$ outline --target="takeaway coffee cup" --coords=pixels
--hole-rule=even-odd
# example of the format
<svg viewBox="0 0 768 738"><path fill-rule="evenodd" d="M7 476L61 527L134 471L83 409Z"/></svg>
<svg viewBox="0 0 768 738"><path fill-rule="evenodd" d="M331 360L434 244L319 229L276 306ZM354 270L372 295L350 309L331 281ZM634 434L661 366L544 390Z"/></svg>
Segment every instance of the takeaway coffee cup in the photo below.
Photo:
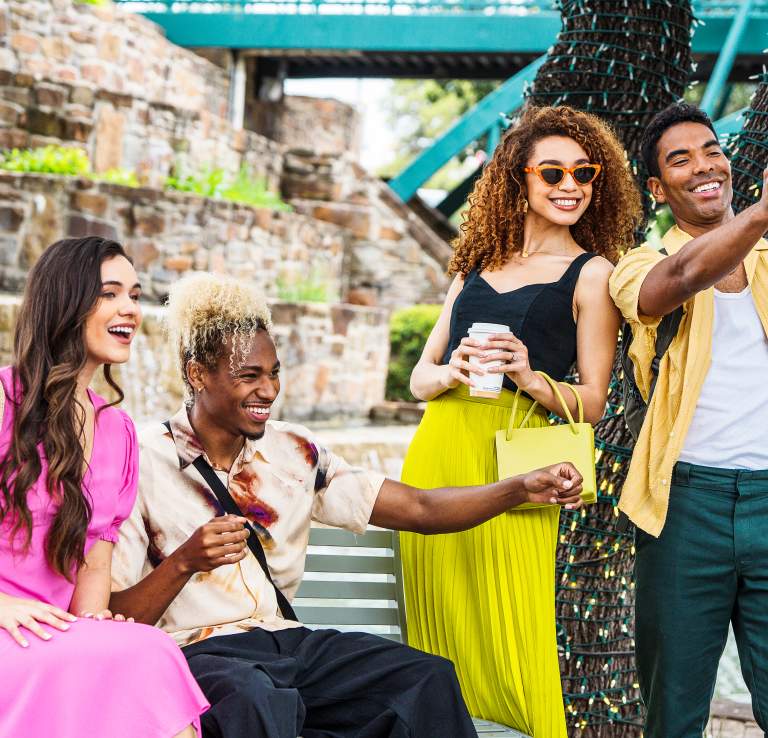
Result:
<svg viewBox="0 0 768 738"><path fill-rule="evenodd" d="M495 399L499 397L504 377L503 373L477 374L470 372L469 376L475 386L469 389L471 396ZM492 334L508 333L510 329L506 325L487 323L473 323L468 332L469 337L484 343ZM502 361L492 361L482 365L485 370L500 365ZM478 364L481 357L469 356L469 364ZM494 349L484 353L494 353Z"/></svg>

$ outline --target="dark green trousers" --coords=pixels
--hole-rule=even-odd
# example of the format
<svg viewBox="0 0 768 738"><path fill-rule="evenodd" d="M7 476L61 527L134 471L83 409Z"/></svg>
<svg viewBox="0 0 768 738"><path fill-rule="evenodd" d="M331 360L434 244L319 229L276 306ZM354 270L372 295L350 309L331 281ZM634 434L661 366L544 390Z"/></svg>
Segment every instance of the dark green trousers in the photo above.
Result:
<svg viewBox="0 0 768 738"><path fill-rule="evenodd" d="M768 471L736 471L678 463L673 474L668 514L663 532L658 539L638 530L636 542L636 655L641 691L647 710L645 738L700 738L706 726L719 663L727 639L729 623L733 623L743 676L752 696L755 719L768 737Z"/></svg>

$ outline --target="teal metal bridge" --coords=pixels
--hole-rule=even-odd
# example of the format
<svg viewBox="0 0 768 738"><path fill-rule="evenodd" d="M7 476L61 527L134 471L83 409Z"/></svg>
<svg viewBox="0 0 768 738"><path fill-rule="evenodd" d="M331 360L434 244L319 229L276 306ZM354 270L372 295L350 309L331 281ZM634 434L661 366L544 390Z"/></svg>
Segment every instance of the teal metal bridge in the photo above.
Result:
<svg viewBox="0 0 768 738"><path fill-rule="evenodd" d="M561 28L561 16L549 0L115 0L129 10L139 12L161 25L170 40L185 47L222 48L259 57L259 64L279 64L285 77L328 77L332 76L385 77L486 78L507 80L458 122L389 184L405 202L450 159L474 141L485 139L492 151L501 132L500 114L518 109L526 86L531 83ZM693 7L699 23L691 44L697 67L695 78L709 80L702 105L713 117L721 108L727 83L745 80L763 67L768 39L768 0L694 0ZM739 113L717 122L718 131L723 134L739 132L742 122ZM461 187L438 207L448 215L464 202Z"/></svg>
<svg viewBox="0 0 768 738"><path fill-rule="evenodd" d="M130 10L142 13L162 26L171 42L188 47L215 47L255 52L261 57L286 59L288 77L368 76L415 77L507 78L544 52L553 43L560 28L560 15L550 0L116 0ZM694 35L693 49L701 78L707 78L742 2L738 0L694 0L695 13L704 23ZM749 32L740 39L734 75L745 79L768 44L768 0L756 0L749 15Z"/></svg>

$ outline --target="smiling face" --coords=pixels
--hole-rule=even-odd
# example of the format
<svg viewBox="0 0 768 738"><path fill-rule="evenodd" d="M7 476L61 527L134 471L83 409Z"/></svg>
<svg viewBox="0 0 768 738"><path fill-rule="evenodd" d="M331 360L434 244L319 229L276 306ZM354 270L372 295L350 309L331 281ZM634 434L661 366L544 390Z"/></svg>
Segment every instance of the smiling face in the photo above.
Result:
<svg viewBox="0 0 768 738"><path fill-rule="evenodd" d="M648 187L656 202L669 204L676 221L683 228L708 230L722 223L731 213L732 188L730 164L714 134L705 124L692 122L683 122L672 126L663 133L657 144L658 162L660 177L649 177Z"/></svg>
<svg viewBox="0 0 768 738"><path fill-rule="evenodd" d="M525 174L525 181L529 211L555 224L566 226L574 225L584 213L591 201L593 188L592 183L585 185L577 183L571 174L566 174L559 183L552 185L545 184L535 172ZM527 167L554 165L570 168L580 164L591 163L587 154L578 142L571 138L563 136L549 136L539 140L535 145L531 155L526 163Z"/></svg>
<svg viewBox="0 0 768 738"><path fill-rule="evenodd" d="M85 338L87 361L91 366L125 363L129 359L131 343L141 323L141 310L138 302L141 292L135 269L124 256L115 256L102 262L101 267L101 277L102 287L100 296L85 322Z"/></svg>
<svg viewBox="0 0 768 738"><path fill-rule="evenodd" d="M228 340L225 352L218 360L215 369L208 369L193 361L189 362L186 370L195 395L195 410L205 415L206 422L213 424L232 435L255 439L259 438L264 434L266 423L270 416L271 407L280 392L280 365L273 340L267 331L258 329L244 353L238 353L234 374L231 365L231 344Z"/></svg>

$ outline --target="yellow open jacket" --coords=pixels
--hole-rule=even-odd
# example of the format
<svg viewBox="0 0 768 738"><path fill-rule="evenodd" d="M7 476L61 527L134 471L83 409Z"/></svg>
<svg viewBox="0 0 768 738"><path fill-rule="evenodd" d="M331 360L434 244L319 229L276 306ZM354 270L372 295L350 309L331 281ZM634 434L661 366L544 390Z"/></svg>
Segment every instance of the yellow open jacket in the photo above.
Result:
<svg viewBox="0 0 768 738"><path fill-rule="evenodd" d="M659 537L666 519L672 471L682 449L710 363L714 314L714 290L710 288L699 293L684 304L684 315L677 334L661 362L656 386L631 462L618 506L638 527L652 535ZM637 383L643 397L647 399L651 382L651 363L655 355L656 332L660 319L638 315L638 303L641 286L649 271L666 256L645 245L631 251L622 258L611 276L609 287L612 298L632 328L633 338L629 354L634 364ZM762 325L768 336L768 243L761 239L745 260L748 280ZM672 256L692 237L674 225L662 239L665 250Z"/></svg>

